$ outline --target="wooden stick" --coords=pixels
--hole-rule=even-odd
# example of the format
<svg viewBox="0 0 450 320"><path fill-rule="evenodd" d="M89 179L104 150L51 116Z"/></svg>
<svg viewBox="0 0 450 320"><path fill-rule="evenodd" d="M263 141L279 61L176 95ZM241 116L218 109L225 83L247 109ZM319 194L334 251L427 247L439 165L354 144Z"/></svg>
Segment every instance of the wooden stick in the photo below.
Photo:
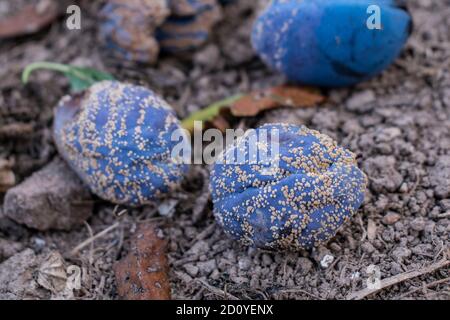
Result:
<svg viewBox="0 0 450 320"><path fill-rule="evenodd" d="M231 300L239 300L238 298L231 294L213 286L207 283L205 280L200 279L196 281L200 282L207 290L208 290L212 293L219 296L223 296Z"/></svg>
<svg viewBox="0 0 450 320"><path fill-rule="evenodd" d="M444 278L424 285L425 288L428 289L436 286L443 283L448 282L450 283L450 278ZM406 297L414 293L423 289L424 289L423 287L419 287L410 291L405 294L404 294L397 298L395 299L401 299Z"/></svg>
<svg viewBox="0 0 450 320"><path fill-rule="evenodd" d="M366 298L366 297L379 292L386 288L390 287L394 285L426 274L431 273L439 269L446 267L450 265L450 260L444 257L444 259L421 270L416 270L410 271L388 278L381 280L381 284L379 288L366 288L360 291L354 292L347 296L346 300L360 300Z"/></svg>
<svg viewBox="0 0 450 320"><path fill-rule="evenodd" d="M113 230L119 226L119 222L116 222L116 223L112 225L95 235L90 237L71 250L70 255L73 256L77 254L78 252L91 243L97 239L102 237L109 233L109 232Z"/></svg>

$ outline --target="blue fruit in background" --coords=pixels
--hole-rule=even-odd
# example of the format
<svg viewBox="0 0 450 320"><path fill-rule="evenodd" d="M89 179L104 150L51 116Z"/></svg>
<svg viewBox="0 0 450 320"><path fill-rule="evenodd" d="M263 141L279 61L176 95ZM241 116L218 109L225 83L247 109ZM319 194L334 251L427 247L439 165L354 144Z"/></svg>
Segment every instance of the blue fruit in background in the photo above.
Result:
<svg viewBox="0 0 450 320"><path fill-rule="evenodd" d="M264 61L271 67L285 74L289 80L305 84L329 87L335 87L352 85L377 75L390 65L399 55L411 32L412 22L410 15L400 1L387 0L274 0L260 16L255 23L252 38L253 47ZM367 9L372 5L378 5L381 15L381 29L370 29L366 23L375 21L370 19L374 12Z"/></svg>
<svg viewBox="0 0 450 320"><path fill-rule="evenodd" d="M173 110L166 102L151 91L143 87L112 81L104 81L93 85L84 92L63 98L55 110L54 129L54 137L58 150L72 168L97 196L114 203L135 206L148 204L177 186L188 168L180 159L171 156L172 148L180 142L172 140L172 133L181 126Z"/></svg>
<svg viewBox="0 0 450 320"><path fill-rule="evenodd" d="M109 53L121 59L146 63L152 63L156 62L160 49L154 35L156 28L162 24L170 14L169 8L166 0L109 0L104 6L100 13L101 20L99 34L100 38L107 48Z"/></svg>
<svg viewBox="0 0 450 320"><path fill-rule="evenodd" d="M108 0L100 12L101 21L99 34L102 41L110 53L122 59L144 63L155 63L161 50L169 53L180 52L195 49L202 45L208 40L212 27L221 19L221 7L216 0Z"/></svg>
<svg viewBox="0 0 450 320"><path fill-rule="evenodd" d="M213 26L221 19L222 13L219 5L216 0L171 0L169 3L172 15L160 26L156 32L156 37L160 44L162 51L173 53L186 51L198 48L208 40Z"/></svg>
<svg viewBox="0 0 450 320"><path fill-rule="evenodd" d="M167 0L169 4L172 14L176 16L191 16L201 12L214 9L217 5L217 0Z"/></svg>
<svg viewBox="0 0 450 320"><path fill-rule="evenodd" d="M311 248L327 241L335 235L339 227L349 220L363 202L367 179L363 172L358 169L354 154L337 145L330 137L302 126L282 124L269 124L256 129L255 134L245 136L219 156L213 168L210 181L214 208L214 214L218 222L229 235L245 244L267 249L283 250L288 249L295 250ZM266 159L259 155L255 158L249 150L252 145L261 150L273 150ZM228 161L223 159L234 159L229 155L234 155L238 162ZM238 152L246 156L237 157ZM278 166L272 167L278 161ZM278 150L271 145L278 146ZM258 137L255 143L254 136Z"/></svg>

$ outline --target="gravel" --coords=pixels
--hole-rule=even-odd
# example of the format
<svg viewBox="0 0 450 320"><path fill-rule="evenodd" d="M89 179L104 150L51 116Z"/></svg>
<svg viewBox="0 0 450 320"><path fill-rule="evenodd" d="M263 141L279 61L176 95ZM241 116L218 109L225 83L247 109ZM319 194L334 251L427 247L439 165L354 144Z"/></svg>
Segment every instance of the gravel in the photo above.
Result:
<svg viewBox="0 0 450 320"><path fill-rule="evenodd" d="M376 266L384 279L412 270L419 270L449 255L450 209L450 55L450 1L410 0L409 4L415 21L416 29L400 59L380 76L352 88L324 91L329 100L321 107L295 110L274 110L255 118L239 120L236 125L246 128L269 122L286 122L306 125L330 135L356 154L360 166L370 178L365 203L355 217L325 247L309 252L292 253L264 251L242 247L226 236L215 224L210 203L206 205L201 219L192 219L192 213L205 182L204 174L195 170L186 180L180 192L171 196L178 201L172 217L159 218L157 205L139 209L129 209L119 217L117 213L124 209L95 199L94 213L88 220L89 227L72 229L68 232L40 231L24 228L0 214L0 238L21 243L30 259L41 251L51 249L66 253L91 236L118 222L119 226L67 261L87 268L86 282L78 294L80 299L117 299L117 292L111 265L128 250L137 223L150 219L164 229L168 239L168 254L173 298L200 299L227 298L223 291L242 299L344 299L352 293L365 288L370 266ZM6 139L0 136L0 158L16 160L12 169L19 183L50 162L55 153L50 133L53 106L67 90L67 83L58 75L44 72L33 75L32 84L26 87L20 84L20 71L27 63L40 59L91 66L115 74L118 79L146 85L165 97L175 108L180 117L233 94L284 83L283 77L267 69L255 56L249 44L249 35L256 1L242 1L226 10L225 19L216 29L213 39L206 47L191 56L175 57L163 56L156 67L139 67L119 64L104 57L101 47L96 45L96 13L100 7L97 2L83 2L83 31L72 32L65 29L63 21L57 21L53 27L16 44L8 41L0 43L0 126L13 123L33 124L33 131L26 127ZM369 298L374 299L450 299L448 282L421 290L424 284L448 278L449 269L442 269L385 289ZM23 282L8 282L8 298L24 297ZM23 260L22 254L17 254L0 264L0 270L9 270ZM34 298L46 297L45 293L38 292ZM41 239L41 245L36 245L35 239Z"/></svg>

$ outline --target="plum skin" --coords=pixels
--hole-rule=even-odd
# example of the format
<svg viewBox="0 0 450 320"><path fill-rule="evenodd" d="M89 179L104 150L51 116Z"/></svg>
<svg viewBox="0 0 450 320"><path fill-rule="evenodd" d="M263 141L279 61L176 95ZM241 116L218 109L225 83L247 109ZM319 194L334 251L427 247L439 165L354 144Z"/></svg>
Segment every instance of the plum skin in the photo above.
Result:
<svg viewBox="0 0 450 320"><path fill-rule="evenodd" d="M362 203L367 185L367 177L357 166L354 154L338 145L330 137L302 126L282 124L267 124L255 130L279 130L279 167L270 175L262 175L261 166L249 162L234 164L221 161L225 153L248 149L249 139L243 139L236 145L225 151L214 165L211 174L210 182L215 218L228 235L246 245L271 250L291 250L295 251L312 248L330 240L341 226L353 216Z"/></svg>
<svg viewBox="0 0 450 320"><path fill-rule="evenodd" d="M144 87L121 83L117 81L104 81L95 84L81 94L63 97L55 110L53 134L58 151L71 167L94 194L113 203L131 206L140 206L151 203L176 188L189 168L182 160L173 158L171 152L173 148L180 141L172 141L172 133L181 128L180 123L171 107L152 91Z"/></svg>
<svg viewBox="0 0 450 320"><path fill-rule="evenodd" d="M412 20L410 14L398 1L390 0L282 0L274 0L259 17L255 23L252 35L252 45L265 63L274 69L286 75L289 80L299 83L324 87L339 87L353 85L377 75L389 66L400 54L412 31ZM381 10L382 29L369 29L366 22L370 16L366 9L371 5L378 5Z"/></svg>

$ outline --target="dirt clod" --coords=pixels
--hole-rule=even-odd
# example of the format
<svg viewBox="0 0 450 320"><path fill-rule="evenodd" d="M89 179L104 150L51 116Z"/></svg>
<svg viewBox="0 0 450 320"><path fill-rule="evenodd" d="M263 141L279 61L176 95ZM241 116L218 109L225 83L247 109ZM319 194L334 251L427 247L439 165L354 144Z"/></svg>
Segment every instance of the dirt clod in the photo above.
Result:
<svg viewBox="0 0 450 320"><path fill-rule="evenodd" d="M38 258L31 249L27 249L17 254L0 264L0 300L32 299L42 299L49 298L49 293L46 289L41 288L35 279L34 274L40 262Z"/></svg>
<svg viewBox="0 0 450 320"><path fill-rule="evenodd" d="M61 160L61 159L57 158L42 169L34 174L19 185L9 190L5 196L4 209L5 215L11 219L28 227L39 230L57 229L64 230L69 230L76 226L81 225L92 213L93 206L90 195L86 188L71 169Z"/></svg>

